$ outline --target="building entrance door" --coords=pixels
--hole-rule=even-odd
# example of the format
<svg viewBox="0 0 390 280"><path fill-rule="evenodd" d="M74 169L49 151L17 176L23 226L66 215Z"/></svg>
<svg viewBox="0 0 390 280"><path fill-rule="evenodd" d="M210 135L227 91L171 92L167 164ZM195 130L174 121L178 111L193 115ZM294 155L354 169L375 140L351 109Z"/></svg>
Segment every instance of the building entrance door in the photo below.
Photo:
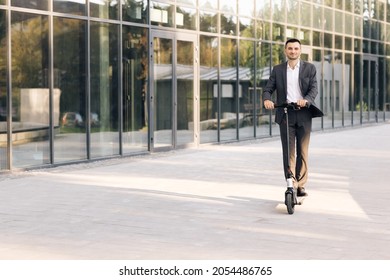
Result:
<svg viewBox="0 0 390 280"><path fill-rule="evenodd" d="M182 146L187 146L197 144L198 117L198 77L196 63L197 59L196 42L196 35L175 33L158 31L152 31L151 46L152 65L151 78L151 135L150 133L151 150L162 149L172 149Z"/></svg>
<svg viewBox="0 0 390 280"><path fill-rule="evenodd" d="M374 56L368 55L363 56L363 87L361 96L359 109L361 114L361 122L378 122L379 105L379 101L378 94L379 96L378 79L379 75L378 70L378 58Z"/></svg>

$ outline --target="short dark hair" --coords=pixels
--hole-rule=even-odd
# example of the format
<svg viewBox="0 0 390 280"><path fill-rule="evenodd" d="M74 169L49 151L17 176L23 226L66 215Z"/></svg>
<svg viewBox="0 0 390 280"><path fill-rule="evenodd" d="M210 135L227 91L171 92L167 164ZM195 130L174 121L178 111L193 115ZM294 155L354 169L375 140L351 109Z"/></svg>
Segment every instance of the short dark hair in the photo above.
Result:
<svg viewBox="0 0 390 280"><path fill-rule="evenodd" d="M299 43L300 46L301 44L301 43L299 39L293 38L291 38L287 40L285 44L285 48L286 48L288 43L297 43L295 42Z"/></svg>

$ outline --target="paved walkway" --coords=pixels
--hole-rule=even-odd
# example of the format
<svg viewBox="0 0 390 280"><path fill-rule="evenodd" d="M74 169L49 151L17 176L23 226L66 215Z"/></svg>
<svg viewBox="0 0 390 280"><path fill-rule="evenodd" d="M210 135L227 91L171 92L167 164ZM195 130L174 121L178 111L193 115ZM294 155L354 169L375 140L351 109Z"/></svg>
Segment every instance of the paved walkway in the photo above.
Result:
<svg viewBox="0 0 390 280"><path fill-rule="evenodd" d="M0 175L0 259L261 259L390 259L390 186L387 176L390 171L390 123L326 132L312 133L310 161L309 195L302 206L296 206L295 215L288 215L283 203L285 184L282 174L281 152L279 138L220 145L208 145L195 149L180 150L145 156L118 159L39 170Z"/></svg>

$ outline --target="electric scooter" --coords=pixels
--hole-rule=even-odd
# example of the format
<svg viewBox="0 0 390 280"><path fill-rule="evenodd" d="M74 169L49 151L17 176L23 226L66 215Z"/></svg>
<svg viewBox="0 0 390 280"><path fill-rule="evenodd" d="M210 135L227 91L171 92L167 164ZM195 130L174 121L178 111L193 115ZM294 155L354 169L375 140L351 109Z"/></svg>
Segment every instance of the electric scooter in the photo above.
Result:
<svg viewBox="0 0 390 280"><path fill-rule="evenodd" d="M294 181L295 179L293 174L290 169L290 163L288 160L288 173L286 181L287 183L287 189L285 192L285 206L286 204L288 214L293 214L295 210L295 205L301 205L305 197L302 197L298 198L297 193L297 188L294 187ZM287 104L279 105L275 106L275 108L279 107L284 109L284 111L286 118L286 122L287 148L287 152L288 158L290 154L289 131L288 108L290 108L294 110L300 110L300 107L295 103L289 103Z"/></svg>

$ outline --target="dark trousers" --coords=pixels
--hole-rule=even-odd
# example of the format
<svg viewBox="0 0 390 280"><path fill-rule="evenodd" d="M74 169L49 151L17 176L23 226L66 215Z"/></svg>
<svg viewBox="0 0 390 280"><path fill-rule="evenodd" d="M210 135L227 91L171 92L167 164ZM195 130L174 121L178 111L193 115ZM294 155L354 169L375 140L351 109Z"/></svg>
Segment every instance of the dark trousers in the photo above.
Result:
<svg viewBox="0 0 390 280"><path fill-rule="evenodd" d="M286 115L279 126L282 145L284 173L287 179L289 173L291 172L295 179L294 184L297 188L305 187L308 177L308 153L312 123L312 118L311 114L307 108L299 110L288 109L289 127L289 155L287 155L287 143L286 120Z"/></svg>

